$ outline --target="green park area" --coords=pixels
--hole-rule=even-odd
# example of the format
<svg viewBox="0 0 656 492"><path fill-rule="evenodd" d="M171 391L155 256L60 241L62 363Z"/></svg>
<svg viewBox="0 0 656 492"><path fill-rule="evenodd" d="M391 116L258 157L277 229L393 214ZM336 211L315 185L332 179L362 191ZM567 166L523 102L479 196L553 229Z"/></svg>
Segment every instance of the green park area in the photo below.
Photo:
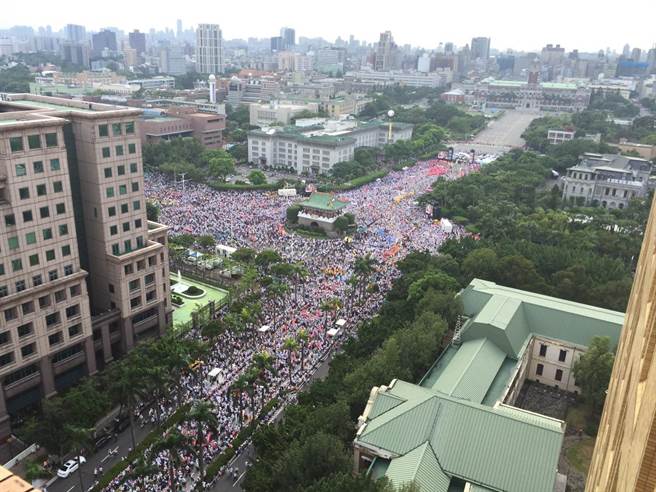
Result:
<svg viewBox="0 0 656 492"><path fill-rule="evenodd" d="M191 321L192 312L199 306L204 307L211 301L215 301L217 306L221 305L228 293L227 291L201 282L196 281L184 276L170 275L172 297L175 299L174 306L173 320L174 326ZM190 286L192 294L188 294ZM178 305L181 299L183 305Z"/></svg>

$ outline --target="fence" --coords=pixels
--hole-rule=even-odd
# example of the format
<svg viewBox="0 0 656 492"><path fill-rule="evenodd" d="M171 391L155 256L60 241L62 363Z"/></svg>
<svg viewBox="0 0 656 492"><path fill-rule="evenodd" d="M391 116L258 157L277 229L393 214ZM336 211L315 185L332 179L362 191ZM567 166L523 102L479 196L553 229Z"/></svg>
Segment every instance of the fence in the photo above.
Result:
<svg viewBox="0 0 656 492"><path fill-rule="evenodd" d="M175 278L178 271L182 274L194 280L207 283L214 286L227 290L234 284L234 280L221 274L222 269L217 269L209 270L198 266L194 264L188 264L171 258L169 263L171 275Z"/></svg>
<svg viewBox="0 0 656 492"><path fill-rule="evenodd" d="M3 465L5 469L10 469L28 456L37 451L38 445L35 443L28 447L18 454L13 458Z"/></svg>

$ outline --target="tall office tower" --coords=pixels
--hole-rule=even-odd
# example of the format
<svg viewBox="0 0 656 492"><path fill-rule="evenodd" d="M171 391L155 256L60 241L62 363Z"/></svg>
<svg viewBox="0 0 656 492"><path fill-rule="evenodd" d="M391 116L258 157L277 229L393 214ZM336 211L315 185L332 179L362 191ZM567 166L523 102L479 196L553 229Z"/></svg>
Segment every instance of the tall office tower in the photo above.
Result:
<svg viewBox="0 0 656 492"><path fill-rule="evenodd" d="M181 75L186 73L186 65L183 46L167 46L160 49L159 60L159 72L172 75Z"/></svg>
<svg viewBox="0 0 656 492"><path fill-rule="evenodd" d="M472 38L471 47L471 60L482 59L486 60L489 59L490 53L490 45L491 39L486 37L476 37Z"/></svg>
<svg viewBox="0 0 656 492"><path fill-rule="evenodd" d="M630 54L631 49L629 44L625 44L623 48L622 55L626 58L627 58L631 55Z"/></svg>
<svg viewBox="0 0 656 492"><path fill-rule="evenodd" d="M280 31L280 36L283 40L284 44L284 49L289 49L294 47L296 43L295 42L295 30L291 28L283 27Z"/></svg>
<svg viewBox="0 0 656 492"><path fill-rule="evenodd" d="M285 49L284 39L280 36L270 37L270 50L273 52L282 51L286 50Z"/></svg>
<svg viewBox="0 0 656 492"><path fill-rule="evenodd" d="M648 52L647 56L648 72L650 74L656 73L656 48L651 48Z"/></svg>
<svg viewBox="0 0 656 492"><path fill-rule="evenodd" d="M210 74L218 74L224 71L222 36L221 30L219 24L199 24L197 29L196 56L196 68L199 73Z"/></svg>
<svg viewBox="0 0 656 492"><path fill-rule="evenodd" d="M142 338L163 333L171 320L168 283L167 227L146 220L140 141L136 125L141 110L107 105L25 94L12 94L0 101L0 215L3 226L0 230L0 423L0 437L10 432L10 417L17 417L40 400L68 387L113 359L127 352Z"/></svg>
<svg viewBox="0 0 656 492"><path fill-rule="evenodd" d="M393 39L391 31L386 31L380 34L379 42L376 49L374 64L374 69L377 71L388 71L396 68L395 63L396 62L398 49Z"/></svg>
<svg viewBox="0 0 656 492"><path fill-rule="evenodd" d="M93 49L95 53L101 53L105 49L112 51L117 51L117 46L116 35L113 31L105 30L104 30L92 35L92 43Z"/></svg>
<svg viewBox="0 0 656 492"><path fill-rule="evenodd" d="M65 31L66 39L74 43L82 43L86 42L86 30L84 26L72 24L65 25Z"/></svg>
<svg viewBox="0 0 656 492"><path fill-rule="evenodd" d="M138 55L141 55L146 52L146 38L145 33L140 33L138 29L134 31L129 33L129 43L130 47L136 50Z"/></svg>
<svg viewBox="0 0 656 492"><path fill-rule="evenodd" d="M90 64L90 51L87 43L78 43L66 41L60 45L61 56L63 60L72 64L88 69Z"/></svg>
<svg viewBox="0 0 656 492"><path fill-rule="evenodd" d="M656 289L656 200L652 206L626 314L623 330L618 348L591 464L586 485L586 491L593 492L636 491L653 491L656 487L656 393L653 389L656 385Z"/></svg>
<svg viewBox="0 0 656 492"><path fill-rule="evenodd" d="M631 52L631 59L636 62L639 62L642 54L641 49L636 47L637 48L633 48Z"/></svg>
<svg viewBox="0 0 656 492"><path fill-rule="evenodd" d="M177 38L181 38L183 33L183 29L182 20L180 19L179 18L176 22L176 36Z"/></svg>

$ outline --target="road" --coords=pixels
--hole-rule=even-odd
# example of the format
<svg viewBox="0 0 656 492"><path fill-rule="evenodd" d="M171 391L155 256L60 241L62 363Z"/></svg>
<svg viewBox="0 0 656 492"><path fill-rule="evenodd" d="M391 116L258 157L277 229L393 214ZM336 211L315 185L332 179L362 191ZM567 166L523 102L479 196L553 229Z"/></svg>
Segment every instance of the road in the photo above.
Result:
<svg viewBox="0 0 656 492"><path fill-rule="evenodd" d="M532 120L541 117L542 113L532 112L526 112L514 110L509 110L504 113L501 118L495 120L491 120L486 128L476 135L472 141L455 143L454 147L456 151L468 152L473 148L478 154L483 153L490 153L499 154L504 153L514 148L523 147L525 141L520 137Z"/></svg>

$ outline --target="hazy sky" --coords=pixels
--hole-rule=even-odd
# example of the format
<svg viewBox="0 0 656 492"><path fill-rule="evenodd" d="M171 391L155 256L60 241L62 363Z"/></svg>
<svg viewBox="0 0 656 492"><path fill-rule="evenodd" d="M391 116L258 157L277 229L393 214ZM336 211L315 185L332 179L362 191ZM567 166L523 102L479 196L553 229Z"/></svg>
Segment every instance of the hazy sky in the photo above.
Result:
<svg viewBox="0 0 656 492"><path fill-rule="evenodd" d="M14 25L51 25L55 30L68 23L82 24L93 30L110 25L127 30L171 27L175 30L176 19L181 19L185 28L203 22L220 24L226 39L276 36L281 26L295 27L297 36L320 36L332 41L338 36L347 39L351 33L358 39L375 41L381 31L391 30L397 43L431 48L447 40L463 46L474 36L491 36L493 48L539 49L547 43L559 43L568 50L593 51L607 47L620 51L625 43L645 49L652 47L656 41L656 0L552 0L541 2L526 0L365 0L240 0L196 0L183 2L178 0L114 0L107 2L88 0L32 0L27 8L5 9L0 19L0 27L5 28Z"/></svg>

